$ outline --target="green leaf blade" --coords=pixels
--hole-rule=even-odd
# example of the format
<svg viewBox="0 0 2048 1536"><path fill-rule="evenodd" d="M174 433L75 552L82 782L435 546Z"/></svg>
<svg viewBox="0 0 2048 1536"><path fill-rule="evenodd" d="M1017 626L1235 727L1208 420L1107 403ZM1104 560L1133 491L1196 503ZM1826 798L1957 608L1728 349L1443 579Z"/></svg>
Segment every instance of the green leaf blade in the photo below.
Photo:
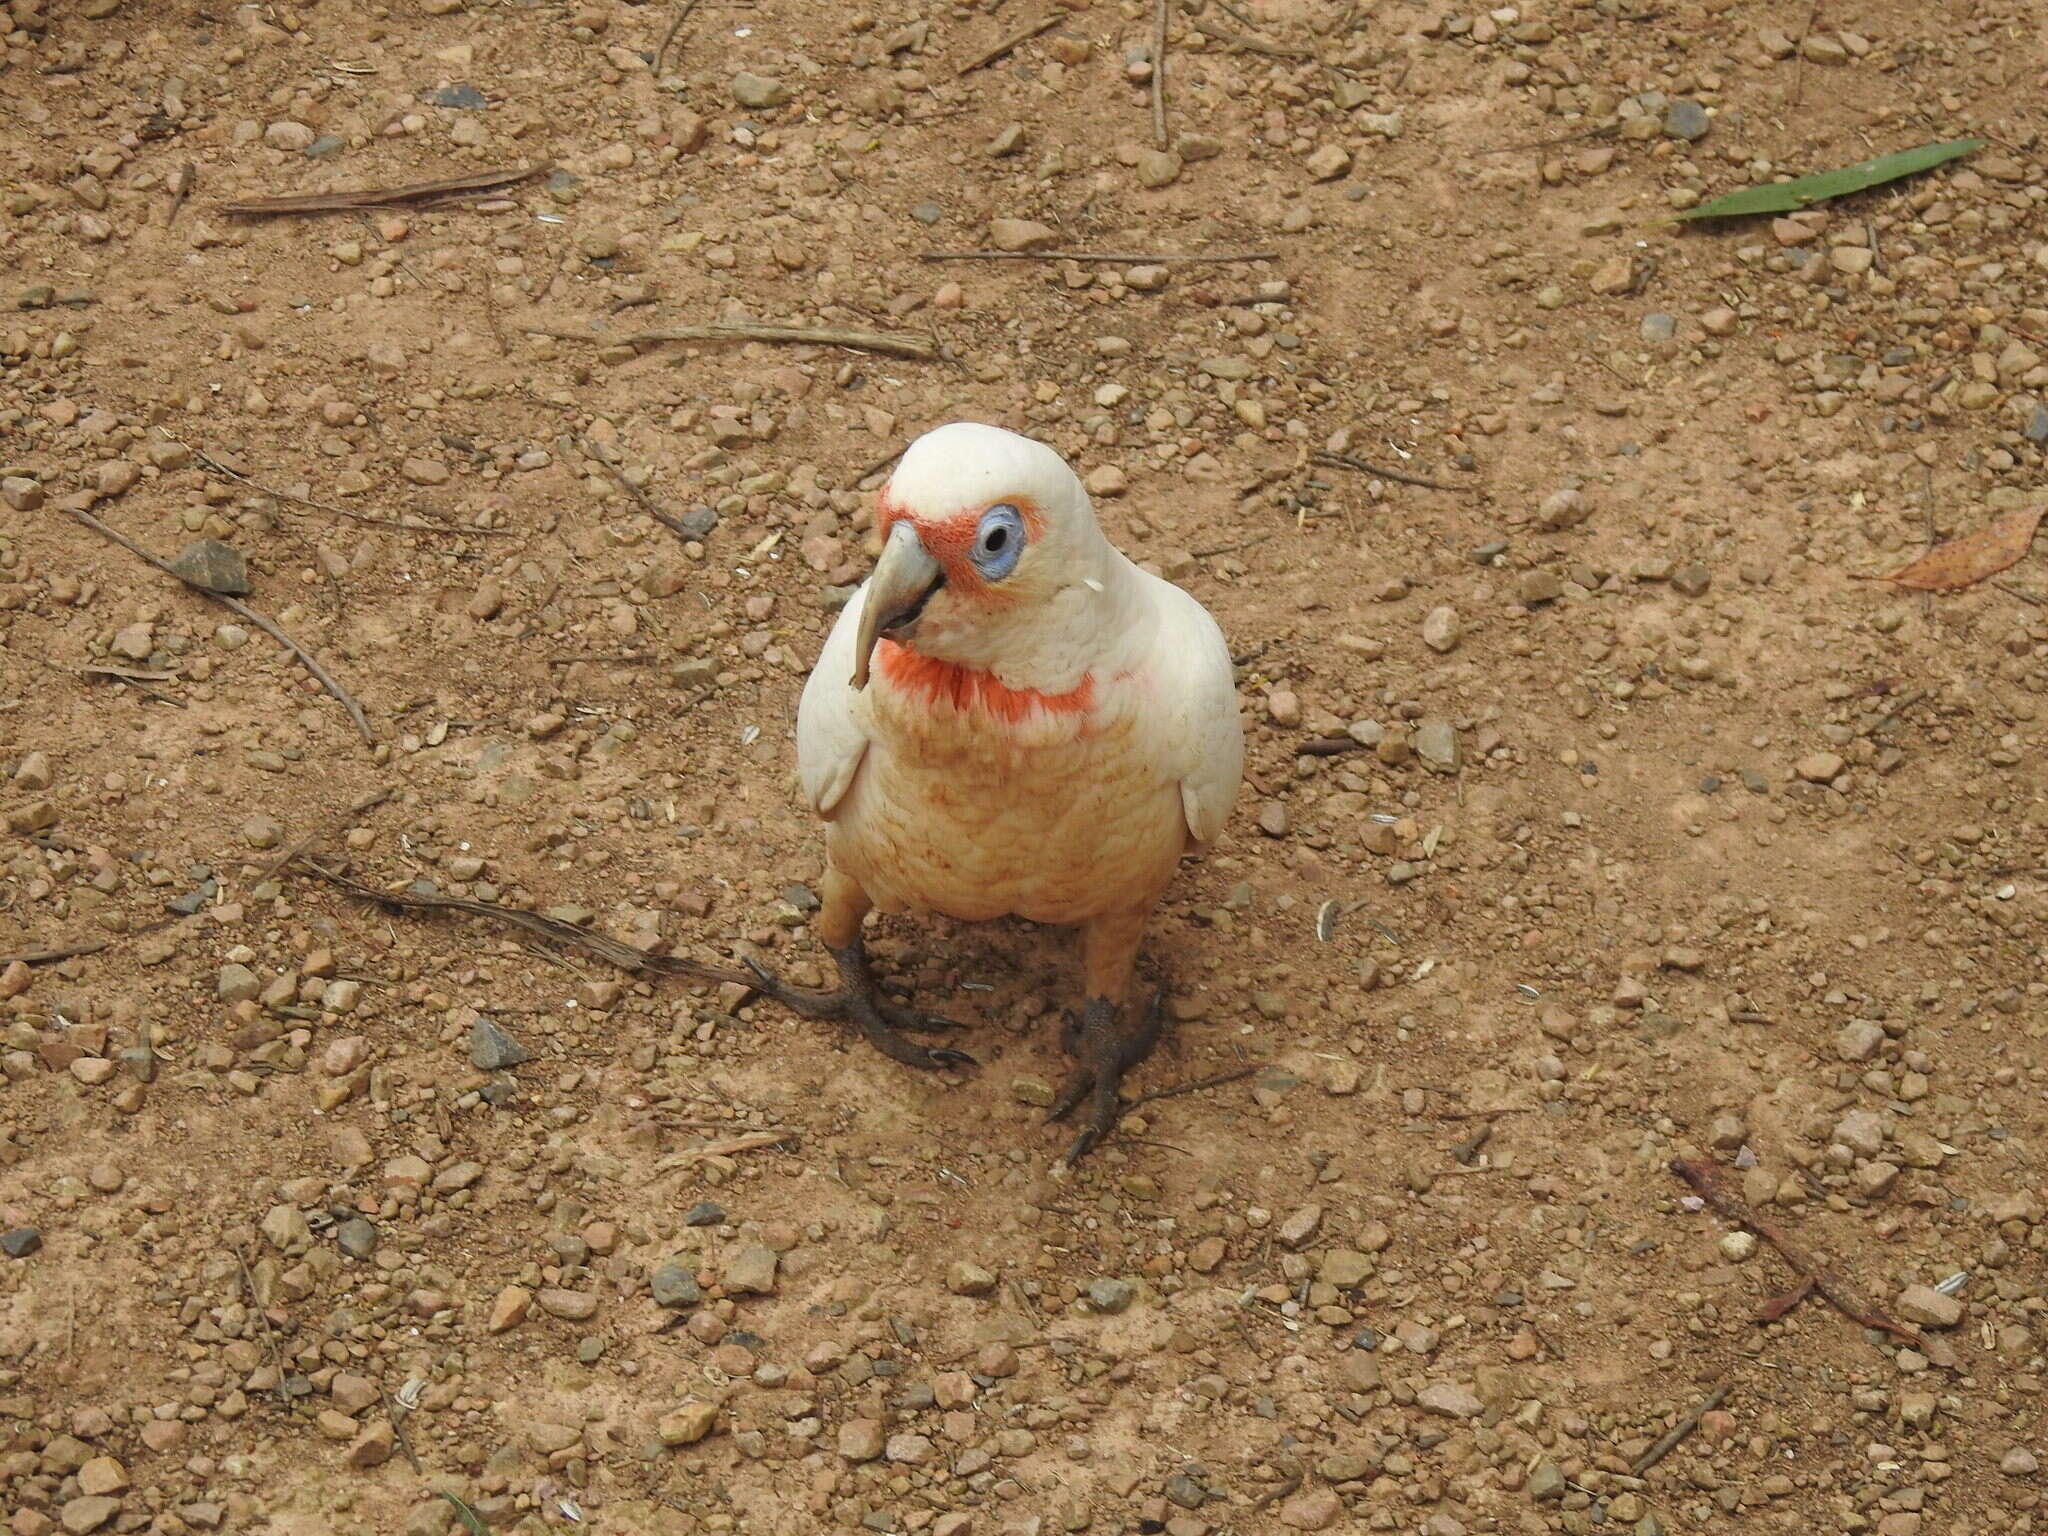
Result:
<svg viewBox="0 0 2048 1536"><path fill-rule="evenodd" d="M1915 175L1983 148L1988 141L1978 137L1925 144L1841 168L1811 174L1785 182L1745 188L1672 216L1679 221L1798 212L1806 207Z"/></svg>
<svg viewBox="0 0 2048 1536"><path fill-rule="evenodd" d="M439 1496L453 1506L458 1521L470 1536L490 1536L489 1528L477 1512L459 1497L444 1490L437 1490Z"/></svg>

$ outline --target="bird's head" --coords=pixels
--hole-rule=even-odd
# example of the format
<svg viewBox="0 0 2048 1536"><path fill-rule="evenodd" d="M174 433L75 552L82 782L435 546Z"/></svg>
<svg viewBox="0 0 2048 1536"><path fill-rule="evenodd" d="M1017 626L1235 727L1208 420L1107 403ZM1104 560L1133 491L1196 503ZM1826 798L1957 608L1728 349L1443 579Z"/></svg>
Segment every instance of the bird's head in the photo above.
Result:
<svg viewBox="0 0 2048 1536"><path fill-rule="evenodd" d="M1017 675L1034 686L1064 673L1061 618L1095 605L1114 554L1101 534L1083 485L1056 451L1041 443L994 426L961 422L938 427L913 441L877 499L877 528L884 545L868 586L856 642L855 688L866 686L873 649L885 637L936 660Z"/></svg>

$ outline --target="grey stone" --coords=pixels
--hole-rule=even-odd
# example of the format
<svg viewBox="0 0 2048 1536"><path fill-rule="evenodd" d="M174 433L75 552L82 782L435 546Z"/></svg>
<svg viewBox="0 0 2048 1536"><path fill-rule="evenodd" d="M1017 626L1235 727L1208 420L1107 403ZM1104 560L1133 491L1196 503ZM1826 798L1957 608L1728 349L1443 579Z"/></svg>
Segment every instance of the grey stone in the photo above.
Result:
<svg viewBox="0 0 2048 1536"><path fill-rule="evenodd" d="M1471 1388L1454 1382L1434 1382L1424 1387L1417 1395L1417 1403L1427 1411L1448 1417L1461 1418L1476 1417L1483 1409L1483 1404Z"/></svg>
<svg viewBox="0 0 2048 1536"><path fill-rule="evenodd" d="M684 1224L691 1227L701 1227L721 1224L727 1216L723 1207L714 1202L704 1201L693 1205L683 1218Z"/></svg>
<svg viewBox="0 0 2048 1536"><path fill-rule="evenodd" d="M479 1018L470 1031L469 1052L472 1063L478 1070L495 1071L515 1067L531 1059L531 1054L513 1037L487 1018Z"/></svg>
<svg viewBox="0 0 2048 1536"><path fill-rule="evenodd" d="M170 562L181 578L206 590L225 595L238 596L247 594L251 590L245 559L239 552L216 538L200 538L187 543Z"/></svg>
<svg viewBox="0 0 2048 1536"><path fill-rule="evenodd" d="M696 1306L701 1300L701 1289L692 1271L682 1263L671 1261L658 1265L650 1278L650 1291L656 1303L665 1308L679 1308Z"/></svg>
<svg viewBox="0 0 2048 1536"><path fill-rule="evenodd" d="M1663 130L1666 137L1694 141L1704 137L1711 125L1711 119L1705 107L1691 98L1680 98L1671 102L1664 115Z"/></svg>
<svg viewBox="0 0 2048 1536"><path fill-rule="evenodd" d="M2036 443L2048 443L2048 404L2036 404L2024 429L2027 438Z"/></svg>
<svg viewBox="0 0 2048 1536"><path fill-rule="evenodd" d="M467 83L457 83L443 87L439 87L423 92L420 99L427 104L439 107L466 110L484 109L490 104L481 91Z"/></svg>
<svg viewBox="0 0 2048 1536"><path fill-rule="evenodd" d="M43 1246L40 1232L32 1227L24 1227L0 1233L0 1252L11 1258L24 1259L37 1253Z"/></svg>
<svg viewBox="0 0 2048 1536"><path fill-rule="evenodd" d="M1953 1328L1962 1318L1964 1307L1962 1302L1925 1285L1913 1285L1902 1291L1897 1300L1897 1310L1900 1317L1909 1322L1930 1328L1942 1329Z"/></svg>
<svg viewBox="0 0 2048 1536"><path fill-rule="evenodd" d="M1432 771L1449 774L1457 772L1461 759L1458 734L1450 721L1437 717L1429 717L1417 723L1410 743L1418 759Z"/></svg>
<svg viewBox="0 0 2048 1536"><path fill-rule="evenodd" d="M789 88L778 81L743 71L734 76L731 83L731 95L739 105L753 109L767 109L787 103L790 99Z"/></svg>
<svg viewBox="0 0 2048 1536"><path fill-rule="evenodd" d="M1658 343L1673 340L1676 329L1676 320L1672 315L1661 313L1645 314L1639 325L1639 334L1645 342Z"/></svg>
<svg viewBox="0 0 2048 1536"><path fill-rule="evenodd" d="M727 1291L736 1294L772 1294L776 1289L778 1258L774 1251L761 1244L749 1244L727 1259L722 1269L722 1281Z"/></svg>
<svg viewBox="0 0 2048 1536"><path fill-rule="evenodd" d="M354 1217L340 1223L336 1229L336 1242L345 1254L354 1259L367 1260L373 1256L378 1243L378 1232L373 1223L361 1217Z"/></svg>
<svg viewBox="0 0 2048 1536"><path fill-rule="evenodd" d="M221 967L217 980L217 994L221 1002L231 1005L256 998L262 990L260 981L249 967L231 962Z"/></svg>
<svg viewBox="0 0 2048 1536"><path fill-rule="evenodd" d="M1120 1314L1129 1308L1135 1296L1135 1288L1130 1281L1105 1277L1091 1282L1086 1289L1089 1303L1096 1312L1108 1315Z"/></svg>

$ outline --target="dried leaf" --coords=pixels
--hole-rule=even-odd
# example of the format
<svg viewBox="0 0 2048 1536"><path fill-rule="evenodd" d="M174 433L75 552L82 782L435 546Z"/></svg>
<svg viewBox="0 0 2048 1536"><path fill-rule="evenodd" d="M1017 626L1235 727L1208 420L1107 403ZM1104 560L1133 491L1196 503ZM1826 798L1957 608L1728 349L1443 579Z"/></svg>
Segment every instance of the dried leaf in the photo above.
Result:
<svg viewBox="0 0 2048 1536"><path fill-rule="evenodd" d="M1792 1289L1771 1298L1755 1313L1754 1320L1757 1324L1766 1324L1780 1320L1792 1311L1816 1289L1816 1281L1810 1275Z"/></svg>
<svg viewBox="0 0 2048 1536"><path fill-rule="evenodd" d="M2012 566L2025 556L2039 524L2048 513L2048 502L2001 517L1978 531L1944 543L1902 569L1879 578L1910 590L1935 592L1960 590L1980 582Z"/></svg>
<svg viewBox="0 0 2048 1536"><path fill-rule="evenodd" d="M1813 204L1860 191L1925 171L1983 147L1987 140L1972 138L1926 144L1851 165L1782 182L1746 188L1675 215L1681 221L1772 213L1793 213Z"/></svg>

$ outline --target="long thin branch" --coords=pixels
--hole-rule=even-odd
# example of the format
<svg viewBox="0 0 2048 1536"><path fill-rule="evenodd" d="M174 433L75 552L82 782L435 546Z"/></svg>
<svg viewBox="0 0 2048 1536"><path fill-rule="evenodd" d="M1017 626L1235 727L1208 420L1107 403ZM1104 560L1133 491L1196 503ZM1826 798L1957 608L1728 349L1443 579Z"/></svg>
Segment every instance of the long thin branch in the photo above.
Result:
<svg viewBox="0 0 2048 1536"><path fill-rule="evenodd" d="M196 460L209 469L265 495L364 524L390 527L412 531L425 531L456 535L515 536L515 530L453 526L425 521L383 517L323 502L286 490L265 485L231 468L203 450L192 448Z"/></svg>
<svg viewBox="0 0 2048 1536"><path fill-rule="evenodd" d="M657 81L661 78L664 62L670 47L681 28L700 0L681 0L673 19L662 39L653 61L652 74Z"/></svg>
<svg viewBox="0 0 2048 1536"><path fill-rule="evenodd" d="M1189 265L1242 263L1280 260L1280 254L1272 250L1211 254L1111 253L1058 250L1011 251L979 249L964 251L929 251L921 253L921 260L929 262L978 261L1048 261L1063 260L1087 263L1109 263L1125 265Z"/></svg>
<svg viewBox="0 0 2048 1536"><path fill-rule="evenodd" d="M1156 0L1154 39L1150 88L1153 129L1156 146L1163 150L1169 147L1166 119L1165 84L1168 25L1171 0Z"/></svg>
<svg viewBox="0 0 2048 1536"><path fill-rule="evenodd" d="M302 856L294 867L365 900L388 907L426 911L450 911L478 917L523 931L554 945L579 950L626 972L667 974L715 984L737 984L754 990L760 982L752 973L705 965L679 957L653 955L558 919L489 902L446 896L391 891L369 886Z"/></svg>
<svg viewBox="0 0 2048 1536"><path fill-rule="evenodd" d="M631 482L619 467L608 460L599 450L596 444L587 438L578 438L578 445L585 456L597 464L609 478L630 496L645 513L664 525L686 542L694 542L694 538L679 519L657 506L645 490Z"/></svg>
<svg viewBox="0 0 2048 1536"><path fill-rule="evenodd" d="M1712 1163L1673 1159L1669 1170L1687 1183L1710 1209L1732 1224L1746 1228L1771 1245L1797 1276L1807 1281L1844 1316L1863 1327L1884 1331L1917 1347L1924 1343L1918 1330L1898 1322L1858 1295L1854 1290L1755 1211L1742 1198L1722 1185L1718 1170Z"/></svg>
<svg viewBox="0 0 2048 1536"><path fill-rule="evenodd" d="M615 337L536 326L522 327L526 333L582 342L637 345L676 341L754 340L779 343L841 346L916 361L937 361L943 357L935 343L910 335L828 327L793 326L746 322L705 324L656 329Z"/></svg>
<svg viewBox="0 0 2048 1536"><path fill-rule="evenodd" d="M1311 454L1311 461L1317 464L1350 469L1409 485L1436 490L1457 490L1455 486L1430 480L1404 471L1375 464L1348 454L1331 451L1316 451Z"/></svg>
<svg viewBox="0 0 2048 1536"><path fill-rule="evenodd" d="M77 521L128 550L137 557L201 595L224 606L269 635L295 657L345 709L365 743L374 744L375 737L361 708L345 688L304 648L271 619L233 596L217 592L185 577L171 565L83 509L69 506L62 508Z"/></svg>
<svg viewBox="0 0 2048 1536"><path fill-rule="evenodd" d="M1638 1478L1670 1454L1676 1447L1697 1430L1705 1414L1719 1407L1731 1392L1731 1384L1723 1382L1705 1400L1631 1464L1630 1474Z"/></svg>
<svg viewBox="0 0 2048 1536"><path fill-rule="evenodd" d="M225 214L253 217L345 211L496 190L540 176L553 169L551 161L522 168L508 168L414 184L382 188L364 188L243 200L220 205Z"/></svg>
<svg viewBox="0 0 2048 1536"><path fill-rule="evenodd" d="M1255 1063L1238 1069L1197 1080L1151 1091L1132 1101L1126 1108L1133 1109L1152 1102L1193 1093L1242 1080L1264 1070L1265 1063Z"/></svg>
<svg viewBox="0 0 2048 1536"><path fill-rule="evenodd" d="M266 863L248 883L252 889L275 876L295 859L306 852L330 830L330 822L324 819ZM395 788L385 787L355 799L344 814L351 819L358 817L390 800L397 792Z"/></svg>
<svg viewBox="0 0 2048 1536"><path fill-rule="evenodd" d="M1067 12L1056 11L1007 35L991 47L958 68L955 74L956 80L999 60L1024 43L1068 19Z"/></svg>

